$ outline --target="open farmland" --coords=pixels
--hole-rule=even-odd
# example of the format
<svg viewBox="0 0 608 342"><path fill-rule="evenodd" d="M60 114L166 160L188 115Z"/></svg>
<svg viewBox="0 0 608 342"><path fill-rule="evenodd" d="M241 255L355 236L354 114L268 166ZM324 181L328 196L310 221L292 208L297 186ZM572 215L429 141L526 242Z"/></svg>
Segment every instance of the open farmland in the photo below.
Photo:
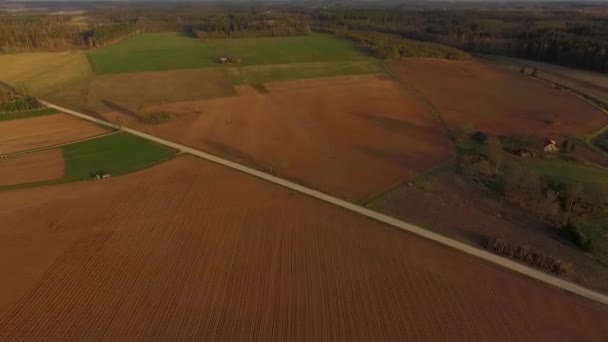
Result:
<svg viewBox="0 0 608 342"><path fill-rule="evenodd" d="M316 34L308 36L204 40L184 36L178 33L155 33L140 35L111 45L91 51L88 56L93 70L97 74L120 73L182 69L189 69L220 66L218 58L222 56L236 56L242 60L242 65L286 64L284 63L352 60L368 58L351 42L326 35Z"/></svg>
<svg viewBox="0 0 608 342"><path fill-rule="evenodd" d="M112 110L118 110L135 115L140 107L179 101L184 101L227 96L236 94L228 77L222 70L215 68L202 69L118 74L103 75L96 77L91 81L87 95L87 108L97 112L102 112Z"/></svg>
<svg viewBox="0 0 608 342"><path fill-rule="evenodd" d="M0 113L0 121L4 121L11 120L27 118L41 116L49 115L58 113L57 111L51 108L42 108L38 109L22 111L17 111Z"/></svg>
<svg viewBox="0 0 608 342"><path fill-rule="evenodd" d="M226 72L229 76L234 84L258 84L275 81L301 79L347 75L384 73L385 70L380 61L372 58L367 60L363 60L332 62L291 63L287 64L261 65L225 68Z"/></svg>
<svg viewBox="0 0 608 342"><path fill-rule="evenodd" d="M415 174L448 159L453 151L450 142L431 113L396 82L383 75L350 76L270 83L265 84L267 92L262 93L251 87L239 90L240 96L172 104L149 109L176 113L177 118L161 124L144 124L119 112L105 114L111 121L119 117L129 126L165 138L208 151L294 180L352 200L362 200L410 178Z"/></svg>
<svg viewBox="0 0 608 342"><path fill-rule="evenodd" d="M48 150L13 156L5 160L0 160L0 187L3 186L27 183L31 183L59 179L63 177L64 171L64 163L62 154L60 149L52 149Z"/></svg>
<svg viewBox="0 0 608 342"><path fill-rule="evenodd" d="M102 134L107 132L105 129L87 122L65 114L54 114L50 115L14 120L0 121L0 153L5 154L39 148L54 145L61 144Z"/></svg>
<svg viewBox="0 0 608 342"><path fill-rule="evenodd" d="M532 72L532 68L537 68L537 73L539 78L564 86L586 95L608 106L608 75L598 72L570 68L542 62L514 58L501 56L483 56L486 59L518 69L526 65L528 73Z"/></svg>
<svg viewBox="0 0 608 342"><path fill-rule="evenodd" d="M126 133L117 133L98 138L68 145L62 147L65 163L65 180L70 181L89 179L93 171L102 170L112 175L119 175L135 171L152 165L172 157L176 153L172 149Z"/></svg>
<svg viewBox="0 0 608 342"><path fill-rule="evenodd" d="M145 171L100 183L82 183L0 193L0 233L9 244L0 249L0 271L13 275L0 282L0 340L84 340L149 339L322 341L327 340L433 340L447 335L456 340L601 340L608 332L606 308L436 244L396 230L357 215L205 161L185 156ZM38 247L37 253L21 254Z"/></svg>
<svg viewBox="0 0 608 342"><path fill-rule="evenodd" d="M34 96L46 98L51 94L56 93L61 93L67 87L83 83L87 80L91 73L86 57L83 53L58 52L60 53L43 52L39 53L31 53L9 54L0 55L0 81L15 87L22 85Z"/></svg>
<svg viewBox="0 0 608 342"><path fill-rule="evenodd" d="M560 137L567 135L580 135L590 133L608 123L608 117L584 100L514 71L474 61L451 61L420 59L408 59L401 62L390 63L390 67L398 76L421 92L441 113L444 119L451 128L456 130L468 127L497 134L536 136L542 138L547 136Z"/></svg>

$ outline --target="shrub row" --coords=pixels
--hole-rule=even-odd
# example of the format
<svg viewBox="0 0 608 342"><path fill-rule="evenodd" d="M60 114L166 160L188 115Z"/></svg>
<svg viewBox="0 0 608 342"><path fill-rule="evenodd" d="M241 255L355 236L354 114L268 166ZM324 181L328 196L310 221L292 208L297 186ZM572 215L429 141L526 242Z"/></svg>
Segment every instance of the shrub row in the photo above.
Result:
<svg viewBox="0 0 608 342"><path fill-rule="evenodd" d="M514 246L499 238L488 238L483 247L496 254L514 259L536 267L543 270L559 275L566 273L567 270L559 259L537 252L528 247Z"/></svg>

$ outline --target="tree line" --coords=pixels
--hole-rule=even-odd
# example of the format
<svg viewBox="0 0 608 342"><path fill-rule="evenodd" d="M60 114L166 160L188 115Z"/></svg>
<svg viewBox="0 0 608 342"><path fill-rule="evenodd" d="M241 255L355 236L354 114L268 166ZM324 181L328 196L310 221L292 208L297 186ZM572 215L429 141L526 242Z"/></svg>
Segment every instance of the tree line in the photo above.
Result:
<svg viewBox="0 0 608 342"><path fill-rule="evenodd" d="M0 16L0 50L51 50L88 48L101 46L144 32L174 31L201 38L216 38L305 35L311 33L311 26L316 30L339 33L361 42L383 56L399 56L435 54L439 46L427 45L414 45L411 40L440 44L471 52L487 53L543 61L568 66L608 72L608 19L602 10L580 12L569 7L532 7L528 10L489 7L482 10L466 9L460 5L440 10L429 7L422 9L404 6L398 8L366 7L314 7L246 5L185 5L178 8L155 4L92 8L84 14L66 15L24 14L5 14Z"/></svg>
<svg viewBox="0 0 608 342"><path fill-rule="evenodd" d="M89 13L85 16L79 15L47 15L43 14L29 15L0 15L0 51L41 50L66 50L99 47L146 32L177 31L193 37L206 38L264 37L306 35L311 33L311 29L306 19L301 16L284 12L269 13L253 12L233 13L223 10L207 10L193 11L179 10L141 9L136 8L117 11L100 10Z"/></svg>
<svg viewBox="0 0 608 342"><path fill-rule="evenodd" d="M89 48L102 46L134 35L143 32L143 27L135 21L122 23L117 22L97 23L83 25L74 20L74 17L65 15L9 15L0 17L0 49L5 51L22 50L63 50Z"/></svg>
<svg viewBox="0 0 608 342"><path fill-rule="evenodd" d="M374 54L384 59L408 57L434 58L449 59L465 59L471 56L458 49L449 46L426 42L421 42L403 38L397 35L368 31L338 30L326 30L324 32L330 33L355 41Z"/></svg>
<svg viewBox="0 0 608 342"><path fill-rule="evenodd" d="M316 26L335 29L359 31L373 31L394 34L411 39L449 45L467 51L509 56L548 62L567 66L608 72L608 20L600 13L580 13L572 10L556 11L535 11L527 12L511 10L490 10L484 11L464 10L430 11L400 11L353 9L323 9L310 12L311 19Z"/></svg>
<svg viewBox="0 0 608 342"><path fill-rule="evenodd" d="M208 18L204 23L191 25L185 28L198 38L226 38L249 37L266 37L307 35L311 33L311 28L307 22L294 17L286 16L252 15L228 15Z"/></svg>

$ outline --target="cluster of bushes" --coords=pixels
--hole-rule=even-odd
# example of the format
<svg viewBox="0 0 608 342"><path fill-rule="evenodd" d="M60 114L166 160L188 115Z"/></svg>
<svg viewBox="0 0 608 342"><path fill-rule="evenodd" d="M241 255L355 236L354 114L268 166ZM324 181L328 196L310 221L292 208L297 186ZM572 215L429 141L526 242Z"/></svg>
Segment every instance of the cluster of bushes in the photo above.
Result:
<svg viewBox="0 0 608 342"><path fill-rule="evenodd" d="M606 152L608 152L608 131L606 131L594 139L593 143L601 149Z"/></svg>
<svg viewBox="0 0 608 342"><path fill-rule="evenodd" d="M567 272L567 268L562 263L559 259L534 251L532 248L519 246L514 246L499 238L492 238L485 241L483 245L486 249L496 254L517 260L536 267L543 270L559 275L565 274Z"/></svg>
<svg viewBox="0 0 608 342"><path fill-rule="evenodd" d="M581 248L587 251L600 250L607 241L602 236L602 231L608 231L607 227L597 227L583 223L589 222L602 215L608 211L608 185L591 181L587 184L571 183L556 179L546 174L540 174L525 166L528 160L509 157L506 146L511 149L515 150L526 146L526 138L519 139L488 137L485 143L461 153L459 160L460 171L468 178L485 185L508 201L538 216L539 219L560 229L567 238ZM569 151L575 146L571 143L564 143L561 151Z"/></svg>
<svg viewBox="0 0 608 342"><path fill-rule="evenodd" d="M138 116L139 121L149 124L160 124L171 120L175 118L175 114L163 111L159 111L161 112L156 112L144 113Z"/></svg>
<svg viewBox="0 0 608 342"><path fill-rule="evenodd" d="M448 59L466 59L471 57L468 54L458 49L443 45L432 43L415 41L401 37L397 35L375 32L352 31L346 30L324 30L326 31L357 42L380 57L385 59L407 57L435 58Z"/></svg>
<svg viewBox="0 0 608 342"><path fill-rule="evenodd" d="M4 114L25 111L37 109L44 107L39 101L32 97L26 94L0 88L0 114Z"/></svg>

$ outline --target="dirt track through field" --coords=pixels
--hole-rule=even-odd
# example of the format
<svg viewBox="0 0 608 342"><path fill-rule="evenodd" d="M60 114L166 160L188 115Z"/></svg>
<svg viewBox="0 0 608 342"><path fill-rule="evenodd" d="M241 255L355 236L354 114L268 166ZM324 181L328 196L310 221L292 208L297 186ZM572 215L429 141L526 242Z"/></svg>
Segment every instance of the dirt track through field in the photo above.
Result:
<svg viewBox="0 0 608 342"><path fill-rule="evenodd" d="M0 159L0 186L44 181L58 179L64 176L64 163L62 153L60 149L52 149L16 156L11 156L4 160Z"/></svg>
<svg viewBox="0 0 608 342"><path fill-rule="evenodd" d="M66 114L54 114L45 116L5 121L0 121L0 154L7 154L20 151L29 150L52 145L55 145L99 135L107 132L105 129L82 120L78 119Z"/></svg>
<svg viewBox="0 0 608 342"><path fill-rule="evenodd" d="M189 157L180 157L151 169L102 182L87 182L0 193L1 240L11 242L12 248L0 248L0 272L21 272L19 277L4 278L0 285L14 290L0 293L0 306L10 307L0 319L0 340L207 340L350 341L434 340L448 337L452 340L600 340L608 334L608 311L603 307L451 249L399 231L375 221L209 162ZM33 252L19 268L20 254L33 246L40 246L44 258Z"/></svg>

